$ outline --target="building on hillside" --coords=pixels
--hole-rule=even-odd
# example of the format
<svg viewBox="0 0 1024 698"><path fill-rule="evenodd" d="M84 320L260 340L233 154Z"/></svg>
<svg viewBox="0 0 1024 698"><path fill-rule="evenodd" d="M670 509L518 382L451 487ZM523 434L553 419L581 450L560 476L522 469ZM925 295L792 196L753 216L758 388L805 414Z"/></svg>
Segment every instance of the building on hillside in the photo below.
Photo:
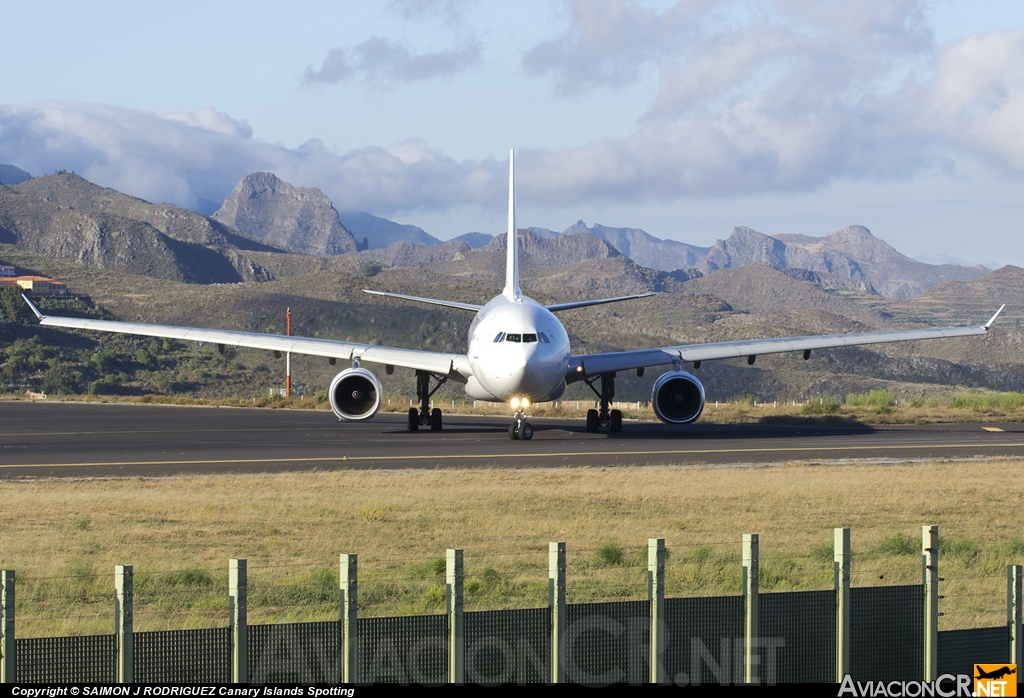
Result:
<svg viewBox="0 0 1024 698"><path fill-rule="evenodd" d="M10 284L19 286L27 296L62 296L67 294L67 290L66 286L63 282L46 277L38 276L0 276L0 283L5 285Z"/></svg>

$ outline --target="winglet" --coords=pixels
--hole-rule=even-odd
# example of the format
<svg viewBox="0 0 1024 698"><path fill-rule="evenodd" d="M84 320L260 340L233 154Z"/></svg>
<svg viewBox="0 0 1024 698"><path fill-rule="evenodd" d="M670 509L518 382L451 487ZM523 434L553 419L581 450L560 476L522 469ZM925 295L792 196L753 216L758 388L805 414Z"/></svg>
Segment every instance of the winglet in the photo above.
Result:
<svg viewBox="0 0 1024 698"><path fill-rule="evenodd" d="M22 294L22 296L28 306L36 316L36 318L43 321L44 317L37 307L31 302L25 294Z"/></svg>
<svg viewBox="0 0 1024 698"><path fill-rule="evenodd" d="M517 255L517 233L515 217L514 154L514 150L510 150L509 183L508 218L507 246L506 279L503 295L514 300L519 298L521 294L519 283Z"/></svg>
<svg viewBox="0 0 1024 698"><path fill-rule="evenodd" d="M1005 307L1004 303L995 313L990 319L984 326L985 330L989 329Z"/></svg>

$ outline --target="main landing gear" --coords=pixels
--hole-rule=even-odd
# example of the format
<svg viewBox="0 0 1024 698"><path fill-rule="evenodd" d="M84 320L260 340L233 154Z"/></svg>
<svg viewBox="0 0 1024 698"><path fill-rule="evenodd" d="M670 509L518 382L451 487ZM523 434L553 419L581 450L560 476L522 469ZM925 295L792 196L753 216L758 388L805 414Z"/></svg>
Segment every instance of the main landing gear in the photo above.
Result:
<svg viewBox="0 0 1024 698"><path fill-rule="evenodd" d="M599 398L600 411L593 409L588 410L586 421L586 432L591 433L597 433L601 427L607 427L611 433L618 433L622 431L622 414L620 410L609 410L610 404L614 396L615 373L607 373L585 379L586 383ZM593 384L600 379L601 386L599 391Z"/></svg>
<svg viewBox="0 0 1024 698"><path fill-rule="evenodd" d="M509 438L513 440L522 440L527 441L533 438L534 431L532 426L526 419L524 409L520 406L517 410L514 416L513 421L509 426L508 431Z"/></svg>
<svg viewBox="0 0 1024 698"><path fill-rule="evenodd" d="M418 410L414 407L410 408L408 414L408 431L418 431L420 426L429 426L432 431L442 431L442 414L439 408L430 409L430 397L448 380L447 376L439 375L417 370L416 372L417 386L416 391L422 407ZM431 378L437 381L436 387L430 388Z"/></svg>

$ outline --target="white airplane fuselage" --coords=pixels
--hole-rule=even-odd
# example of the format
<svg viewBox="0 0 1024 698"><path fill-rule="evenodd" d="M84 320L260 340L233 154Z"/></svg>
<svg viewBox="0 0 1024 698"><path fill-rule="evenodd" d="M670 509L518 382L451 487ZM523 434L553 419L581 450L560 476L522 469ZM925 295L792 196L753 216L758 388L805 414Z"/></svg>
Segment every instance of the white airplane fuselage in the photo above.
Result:
<svg viewBox="0 0 1024 698"><path fill-rule="evenodd" d="M565 391L565 379L571 353L568 335L559 320L547 309L528 297L500 295L494 298L481 309L469 328L468 359L473 373L466 386L466 394L475 400L508 401L514 398L527 399L532 403L557 399Z"/></svg>

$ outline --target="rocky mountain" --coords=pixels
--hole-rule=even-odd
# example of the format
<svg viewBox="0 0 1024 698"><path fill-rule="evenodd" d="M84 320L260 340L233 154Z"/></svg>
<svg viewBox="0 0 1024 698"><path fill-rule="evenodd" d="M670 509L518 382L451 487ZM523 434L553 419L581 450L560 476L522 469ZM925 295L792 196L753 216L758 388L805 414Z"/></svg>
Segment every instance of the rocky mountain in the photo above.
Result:
<svg viewBox="0 0 1024 698"><path fill-rule="evenodd" d="M448 242L464 242L469 245L472 249L478 249L484 247L491 242L494 236L485 233L475 232L469 232L454 238Z"/></svg>
<svg viewBox="0 0 1024 698"><path fill-rule="evenodd" d="M820 238L802 235L785 235L769 236L745 227L736 227L729 237L708 248L658 238L637 228L615 228L596 224L589 228L582 220L560 233L540 228L527 229L538 238L570 237L584 234L604 240L620 252L642 266L671 273L681 281L706 275L718 270L763 263L785 272L794 278L816 283L825 288L848 290L899 298L916 297L926 289L949 280L970 280L990 272L982 265L967 267L956 264L926 264L903 255L862 226L852 226Z"/></svg>
<svg viewBox="0 0 1024 698"><path fill-rule="evenodd" d="M205 216L167 204L154 204L95 185L73 174L60 173L31 179L10 187L0 187L0 242L56 258L75 261L89 266L193 283L231 283L268 280L271 275L244 255L245 251L271 251L276 249L248 239Z"/></svg>
<svg viewBox="0 0 1024 698"><path fill-rule="evenodd" d="M563 235L574 235L587 233L604 240L612 245L623 254L642 266L662 271L692 268L709 252L711 248L699 247L672 240L664 240L657 238L638 228L615 228L596 224L590 228L581 220L564 231Z"/></svg>
<svg viewBox="0 0 1024 698"><path fill-rule="evenodd" d="M918 296L926 289L943 282L953 280L965 281L985 275L990 271L982 266L965 267L957 264L931 265L911 259L875 236L866 227L854 225L820 238L802 235L768 236L746 227L737 227L727 239L718 241L694 266L704 274L719 270L761 262L778 269L797 269L812 272L825 286L878 293L886 297L907 298Z"/></svg>
<svg viewBox="0 0 1024 698"><path fill-rule="evenodd" d="M341 211L339 215L343 226L350 231L358 242L361 250L372 250L386 248L403 241L426 245L436 245L441 244L440 240L430 235L417 226L398 223L360 211L353 210Z"/></svg>
<svg viewBox="0 0 1024 698"><path fill-rule="evenodd" d="M29 173L15 166L0 163L0 184L5 185L9 185L18 184L32 178Z"/></svg>
<svg viewBox="0 0 1024 698"><path fill-rule="evenodd" d="M589 259L618 257L622 255L615 247L603 240L588 233L570 236L543 236L531 229L518 229L521 259L525 263L541 266L552 266L572 264ZM482 250L498 254L504 256L507 248L507 236L500 235L493 238Z"/></svg>
<svg viewBox="0 0 1024 698"><path fill-rule="evenodd" d="M304 254L321 255L336 255L357 252L357 242L351 232L344 227L330 200L318 188L296 187L267 172L258 172L244 176L212 218L254 239L277 247Z"/></svg>
<svg viewBox="0 0 1024 698"><path fill-rule="evenodd" d="M410 241L402 240L388 247L375 249L360 253L360 255L376 261L388 267L419 267L441 262L460 261L464 259L471 249L465 242L454 242L432 245L418 244Z"/></svg>

